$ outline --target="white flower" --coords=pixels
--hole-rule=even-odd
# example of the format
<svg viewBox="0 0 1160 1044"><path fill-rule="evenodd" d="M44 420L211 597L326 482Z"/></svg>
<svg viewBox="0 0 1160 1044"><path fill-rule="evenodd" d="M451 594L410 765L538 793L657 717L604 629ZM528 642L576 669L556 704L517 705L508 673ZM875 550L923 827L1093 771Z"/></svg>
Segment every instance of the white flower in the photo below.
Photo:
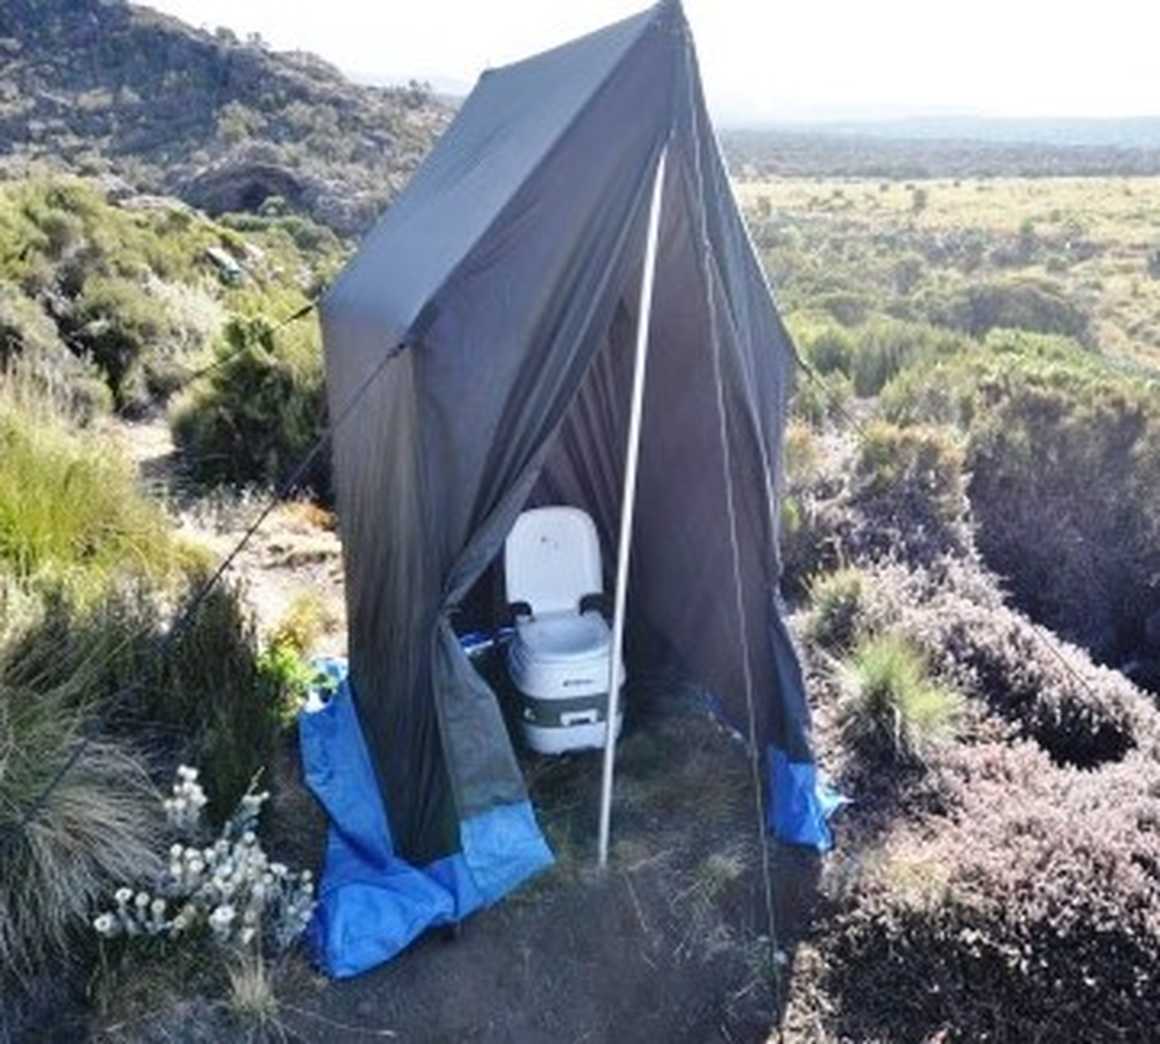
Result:
<svg viewBox="0 0 1160 1044"><path fill-rule="evenodd" d="M150 904L150 896L144 891L137 893L135 900L136 905L143 910L145 908Z"/></svg>
<svg viewBox="0 0 1160 1044"><path fill-rule="evenodd" d="M107 912L97 917L93 922L93 926L96 931L103 936L107 937L111 937L116 933L117 924L113 916Z"/></svg>
<svg viewBox="0 0 1160 1044"><path fill-rule="evenodd" d="M205 869L205 862L200 858L195 858L190 861L189 868L190 873L194 876L199 876Z"/></svg>
<svg viewBox="0 0 1160 1044"><path fill-rule="evenodd" d="M190 766L183 765L179 765L177 769L177 775L184 780L188 782L192 782L196 780L199 774L197 769Z"/></svg>
<svg viewBox="0 0 1160 1044"><path fill-rule="evenodd" d="M159 918L164 914L166 907L166 901L162 898L155 898L150 905L150 910L154 917Z"/></svg>
<svg viewBox="0 0 1160 1044"><path fill-rule="evenodd" d="M181 844L174 844L170 849L171 858L174 860L180 859L183 855L184 849Z"/></svg>
<svg viewBox="0 0 1160 1044"><path fill-rule="evenodd" d="M275 862L271 864L269 868L271 873L277 877L285 876L287 872L287 867L283 864Z"/></svg>
<svg viewBox="0 0 1160 1044"><path fill-rule="evenodd" d="M121 887L115 894L115 899L118 904L123 906L133 899L133 894L132 890L126 887Z"/></svg>
<svg viewBox="0 0 1160 1044"><path fill-rule="evenodd" d="M313 877L312 871L306 869L301 872L300 876L303 883L311 881Z"/></svg>
<svg viewBox="0 0 1160 1044"><path fill-rule="evenodd" d="M235 918L235 911L233 907L227 904L223 904L215 909L210 916L209 921L212 928L216 931L222 931L226 930Z"/></svg>
<svg viewBox="0 0 1160 1044"><path fill-rule="evenodd" d="M256 840L256 836L253 831L245 831L242 836L242 843L247 846L251 846L255 844Z"/></svg>

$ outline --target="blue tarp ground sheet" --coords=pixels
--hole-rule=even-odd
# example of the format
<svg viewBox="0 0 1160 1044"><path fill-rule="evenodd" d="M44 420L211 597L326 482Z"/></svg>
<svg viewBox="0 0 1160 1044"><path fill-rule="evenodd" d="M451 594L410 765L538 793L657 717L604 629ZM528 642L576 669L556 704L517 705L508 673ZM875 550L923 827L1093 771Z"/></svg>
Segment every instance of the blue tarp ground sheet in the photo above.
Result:
<svg viewBox="0 0 1160 1044"><path fill-rule="evenodd" d="M397 855L341 661L330 661L319 665L338 687L325 704L315 696L299 718L299 733L306 783L329 814L330 826L316 912L308 931L308 943L319 966L333 978L354 976L392 958L428 928L457 921L495 901L553 862L527 801L499 807L461 823L461 851L418 869Z"/></svg>
<svg viewBox="0 0 1160 1044"><path fill-rule="evenodd" d="M319 966L334 979L355 976L392 958L430 927L456 922L498 899L553 862L528 802L499 807L461 823L461 851L418 869L397 855L355 709L343 661L331 659L315 664L330 679L331 697L324 702L317 692L299 718L299 733L306 783L328 812L330 825L317 909L308 932L308 943ZM827 852L834 844L828 818L846 801L819 774L813 762L792 761L779 748L768 748L769 788L766 824L777 839Z"/></svg>

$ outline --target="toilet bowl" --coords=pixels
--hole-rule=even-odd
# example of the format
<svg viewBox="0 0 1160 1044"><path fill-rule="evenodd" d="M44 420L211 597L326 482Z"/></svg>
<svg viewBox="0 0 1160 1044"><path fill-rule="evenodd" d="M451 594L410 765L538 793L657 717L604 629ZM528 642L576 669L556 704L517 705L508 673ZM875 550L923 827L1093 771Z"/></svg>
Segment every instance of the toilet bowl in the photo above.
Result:
<svg viewBox="0 0 1160 1044"><path fill-rule="evenodd" d="M588 596L601 594L603 584L598 537L590 516L576 508L547 506L522 513L506 542L504 561L508 599L516 609L515 631L507 650L507 668L520 700L520 726L527 745L539 753L553 754L605 745L612 631L599 611L581 607ZM614 734L619 735L624 714L618 713Z"/></svg>

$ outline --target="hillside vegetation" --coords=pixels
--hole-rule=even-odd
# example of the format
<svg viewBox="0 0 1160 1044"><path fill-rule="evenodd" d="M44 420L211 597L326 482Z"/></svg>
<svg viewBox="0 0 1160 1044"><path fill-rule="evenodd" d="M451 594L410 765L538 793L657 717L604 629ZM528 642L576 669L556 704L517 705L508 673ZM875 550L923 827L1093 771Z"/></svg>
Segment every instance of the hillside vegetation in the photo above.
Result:
<svg viewBox="0 0 1160 1044"><path fill-rule="evenodd" d="M393 89L352 84L338 70L310 53L272 53L260 39L241 40L228 30L207 33L149 9L117 0L3 0L0 4L0 156L19 163L36 158L84 175L115 174L133 191L176 195L208 212L255 211L271 196L347 236L365 230L413 171L449 118L449 110L419 84Z"/></svg>

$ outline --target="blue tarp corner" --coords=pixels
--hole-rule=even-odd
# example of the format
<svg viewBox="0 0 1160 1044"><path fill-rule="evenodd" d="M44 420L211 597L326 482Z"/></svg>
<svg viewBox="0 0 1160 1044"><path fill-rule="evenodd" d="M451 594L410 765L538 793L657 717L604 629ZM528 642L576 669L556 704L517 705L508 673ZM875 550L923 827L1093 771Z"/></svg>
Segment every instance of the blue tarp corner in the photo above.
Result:
<svg viewBox="0 0 1160 1044"><path fill-rule="evenodd" d="M317 964L335 979L354 976L392 958L428 928L458 920L495 901L553 862L552 856L540 832L528 801L498 807L461 823L461 851L418 869L396 855L379 789L358 720L343 661L331 659L315 665L330 682L314 692L299 719L299 733L306 783L328 812L330 828L315 914L306 937ZM330 699L323 702L324 689L335 689Z"/></svg>
<svg viewBox="0 0 1160 1044"><path fill-rule="evenodd" d="M767 825L777 839L788 843L812 847L822 853L833 848L833 837L828 820L837 809L848 803L849 799L838 793L819 772L813 761L793 761L782 749L772 746L768 750L769 793L767 803Z"/></svg>

